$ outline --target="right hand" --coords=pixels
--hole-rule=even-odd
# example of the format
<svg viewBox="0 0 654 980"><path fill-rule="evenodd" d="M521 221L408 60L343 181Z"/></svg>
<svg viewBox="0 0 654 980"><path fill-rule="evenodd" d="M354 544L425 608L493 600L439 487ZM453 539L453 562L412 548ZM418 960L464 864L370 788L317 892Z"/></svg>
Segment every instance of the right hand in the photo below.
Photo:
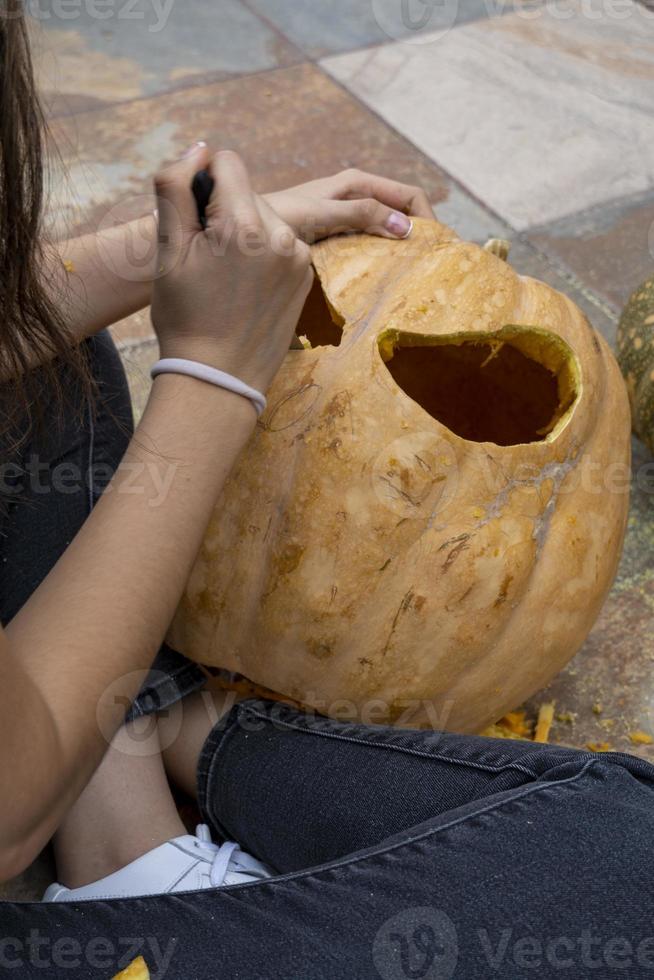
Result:
<svg viewBox="0 0 654 980"><path fill-rule="evenodd" d="M180 161L158 174L155 180L159 211L158 276L153 287L152 322L159 340L162 357L181 357L199 361L228 372L259 390L265 391L282 363L313 279L308 248L265 202L253 193L245 166L235 153L223 150L211 158L206 146L198 144ZM194 174L203 168L209 169L216 183L207 210L207 230L201 228L191 185Z"/></svg>

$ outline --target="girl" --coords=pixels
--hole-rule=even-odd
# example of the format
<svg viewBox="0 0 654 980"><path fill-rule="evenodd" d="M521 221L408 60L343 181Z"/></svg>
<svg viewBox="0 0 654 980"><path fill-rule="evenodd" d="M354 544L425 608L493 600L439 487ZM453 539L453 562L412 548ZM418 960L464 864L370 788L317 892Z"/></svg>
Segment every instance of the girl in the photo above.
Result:
<svg viewBox="0 0 654 980"><path fill-rule="evenodd" d="M353 171L263 198L253 195L243 163L231 152L212 156L202 141L156 179L159 213L110 232L49 246L38 237L42 192L42 125L19 0L10 0L0 24L2 294L4 321L2 356L4 427L2 559L0 566L0 613L4 625L1 670L5 698L0 725L1 768L11 802L0 823L0 877L9 878L28 864L54 833L58 876L68 888L79 889L184 832L169 790L155 732L145 747L130 725L95 772L132 699L131 718L163 711L204 684L204 673L164 646L140 695L137 690L161 643L220 487L257 421L255 407L247 398L180 374L158 377L139 429L130 442L131 411L124 373L105 327L149 304L163 358L179 357L219 369L264 392L285 355L312 278L307 247L293 231L312 239L349 228L367 228L388 237L406 237L412 225L405 211L431 217L430 205L420 189ZM208 229L202 230L190 186L195 172L211 167L216 187L208 209ZM149 264L139 271L128 258L134 238L151 243ZM166 847L156 856L163 873L153 890L166 891L165 855L175 863L177 851ZM130 869L127 889L141 893L145 883Z"/></svg>
<svg viewBox="0 0 654 980"><path fill-rule="evenodd" d="M654 966L653 767L619 752L599 756L558 747L346 724L310 717L289 707L251 700L231 706L201 690L204 675L162 644L219 492L239 451L253 432L261 399L288 348L312 279L304 235L361 227L399 238L411 231L405 211L426 215L429 205L419 190L354 172L264 198L252 193L244 165L233 152L211 154L202 142L157 177L158 219L55 247L40 243L41 130L19 1L8 0L0 27L0 254L3 469L2 599L4 627L0 636L0 879L19 875L54 834L59 878L42 904L0 904L0 975L106 978L142 952L155 978L440 978L562 974L639 976ZM163 358L179 359L174 373L157 373L144 414L132 438L123 371L103 327L149 302ZM125 265L125 237L135 233L157 239L149 282L136 283ZM207 825L187 835L173 804L168 778L196 796L207 824L223 843L213 845ZM207 166L216 180L203 230L190 187L195 172ZM155 718L144 742L137 717Z"/></svg>

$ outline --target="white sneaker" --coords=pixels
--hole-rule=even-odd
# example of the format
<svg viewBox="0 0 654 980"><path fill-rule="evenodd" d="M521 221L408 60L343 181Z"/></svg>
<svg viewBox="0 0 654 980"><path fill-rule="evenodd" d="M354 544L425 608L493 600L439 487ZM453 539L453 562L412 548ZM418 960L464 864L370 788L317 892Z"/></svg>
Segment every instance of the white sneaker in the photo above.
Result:
<svg viewBox="0 0 654 980"><path fill-rule="evenodd" d="M66 902L108 899L188 891L220 887L269 878L272 872L252 856L242 851L236 843L229 842L219 845L212 843L209 828L205 825L198 825L195 836L183 836L169 841L152 850L118 871L89 885L74 889L68 889L57 883L50 884L43 897L42 902Z"/></svg>

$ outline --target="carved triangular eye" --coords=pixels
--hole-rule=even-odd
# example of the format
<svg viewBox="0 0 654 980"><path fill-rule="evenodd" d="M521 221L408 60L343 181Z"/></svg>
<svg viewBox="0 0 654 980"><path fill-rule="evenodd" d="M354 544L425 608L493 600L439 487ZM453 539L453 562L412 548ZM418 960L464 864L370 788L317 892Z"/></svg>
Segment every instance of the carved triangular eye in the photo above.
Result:
<svg viewBox="0 0 654 980"><path fill-rule="evenodd" d="M328 304L319 278L316 276L300 316L296 330L297 335L306 347L331 346L339 346L342 339L344 319Z"/></svg>
<svg viewBox="0 0 654 980"><path fill-rule="evenodd" d="M539 328L508 326L491 335L462 333L455 336L427 336L394 331L381 334L379 340L380 353L397 386L434 418L458 436L471 441L492 443L502 446L539 442L545 440L569 414L578 396L578 366L573 352L560 337Z"/></svg>

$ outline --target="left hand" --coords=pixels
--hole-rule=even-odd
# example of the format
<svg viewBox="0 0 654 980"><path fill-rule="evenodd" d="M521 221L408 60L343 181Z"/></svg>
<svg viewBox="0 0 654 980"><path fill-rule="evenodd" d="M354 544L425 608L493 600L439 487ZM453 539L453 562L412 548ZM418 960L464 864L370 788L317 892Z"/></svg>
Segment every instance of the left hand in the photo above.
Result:
<svg viewBox="0 0 654 980"><path fill-rule="evenodd" d="M434 217L427 195L421 188L354 169L348 169L330 177L315 180L281 191L263 195L267 202L301 239L310 244L328 236L344 232L361 231L387 238L407 238L411 230L410 215L430 219Z"/></svg>

